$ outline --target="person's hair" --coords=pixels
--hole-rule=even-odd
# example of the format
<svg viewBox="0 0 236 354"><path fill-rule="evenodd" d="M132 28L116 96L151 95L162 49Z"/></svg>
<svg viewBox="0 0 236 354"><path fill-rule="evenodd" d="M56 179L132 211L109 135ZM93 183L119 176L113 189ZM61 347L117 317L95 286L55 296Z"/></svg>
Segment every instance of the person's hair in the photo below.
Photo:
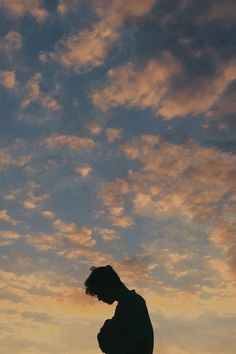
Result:
<svg viewBox="0 0 236 354"><path fill-rule="evenodd" d="M105 265L107 266L97 267L94 266L90 268L91 272L91 273L87 279L84 284L86 289L85 291L87 295L95 296L97 295L97 291L102 290L107 288L111 288L115 289L119 286L123 284L120 279L118 275L110 265Z"/></svg>

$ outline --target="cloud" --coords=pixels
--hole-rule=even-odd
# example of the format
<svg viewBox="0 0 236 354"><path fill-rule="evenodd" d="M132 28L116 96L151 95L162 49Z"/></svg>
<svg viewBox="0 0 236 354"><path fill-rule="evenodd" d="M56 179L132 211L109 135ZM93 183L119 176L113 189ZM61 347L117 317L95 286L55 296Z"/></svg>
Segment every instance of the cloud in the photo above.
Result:
<svg viewBox="0 0 236 354"><path fill-rule="evenodd" d="M107 228L103 228L97 227L94 231L105 241L110 241L120 239L120 236L116 230Z"/></svg>
<svg viewBox="0 0 236 354"><path fill-rule="evenodd" d="M36 73L29 81L26 86L26 98L22 101L21 106L24 109L28 108L32 103L37 102L41 104L44 107L52 111L56 112L61 110L61 106L60 105L56 99L48 95L43 94L41 90L40 84L42 80L42 76L40 73Z"/></svg>
<svg viewBox="0 0 236 354"><path fill-rule="evenodd" d="M119 27L123 25L125 21L126 21L130 18L141 18L145 16L152 8L156 2L156 0L148 0L144 2L138 2L135 0L131 0L128 2L124 0L115 0L111 1L101 0L94 0L93 2L95 11L96 11L103 21L106 21L113 25L113 27Z"/></svg>
<svg viewBox="0 0 236 354"><path fill-rule="evenodd" d="M27 165L31 159L31 156L26 156L16 157L12 156L11 151L10 153L10 148L0 148L0 170L4 170L10 167L11 166L16 166L23 167Z"/></svg>
<svg viewBox="0 0 236 354"><path fill-rule="evenodd" d="M87 164L85 164L81 166L76 166L75 171L76 172L80 174L81 176L85 178L86 177L92 172L92 167Z"/></svg>
<svg viewBox="0 0 236 354"><path fill-rule="evenodd" d="M78 9L80 5L81 1L82 0L59 0L57 7L57 10L60 15L65 15L70 11L74 11Z"/></svg>
<svg viewBox="0 0 236 354"><path fill-rule="evenodd" d="M53 135L43 140L43 145L45 143L49 149L54 149L66 146L70 149L75 150L81 149L84 150L90 150L95 148L96 146L95 142L92 139L88 138L84 138L74 135Z"/></svg>
<svg viewBox="0 0 236 354"><path fill-rule="evenodd" d="M6 200L11 200L9 201L16 200L17 196L21 193L21 188L17 188L15 189L11 189L6 192L4 196L5 201Z"/></svg>
<svg viewBox="0 0 236 354"><path fill-rule="evenodd" d="M16 225L16 221L9 216L8 210L4 209L1 209L0 212L0 221L6 223L14 225Z"/></svg>
<svg viewBox="0 0 236 354"><path fill-rule="evenodd" d="M227 261L230 267L228 270L226 264L223 268L221 264L221 271L227 274L228 273L230 272L235 281L236 277L236 262L235 258L236 254L236 241L234 235L235 235L236 227L236 222L234 221L221 225L220 225L210 232L210 239L219 247L223 247L221 248L225 251ZM236 211L236 207L234 207L234 212Z"/></svg>
<svg viewBox="0 0 236 354"><path fill-rule="evenodd" d="M102 65L105 59L111 52L114 46L120 38L119 29L128 18L141 18L150 11L156 0L148 0L141 4L137 4L137 2L133 0L128 2L123 0L119 1L105 1L93 1L93 8L99 18L99 20L95 23L91 29L85 29L74 35L69 36L58 43L54 52L48 55L48 59L56 60L63 65L76 71L86 70L90 70L95 67ZM59 6L61 13L65 13L70 8L74 7L77 3L63 1Z"/></svg>
<svg viewBox="0 0 236 354"><path fill-rule="evenodd" d="M44 0L34 0L33 2L30 0L14 0L10 1L6 0L0 0L0 8L2 8L6 11L12 16L17 17L22 17L25 15L29 14L34 17L37 21L42 22L46 19L48 15L47 11L43 8L42 7Z"/></svg>
<svg viewBox="0 0 236 354"><path fill-rule="evenodd" d="M94 104L102 110L106 110L111 107L115 106L128 105L143 108L152 108L157 111L161 101L169 89L172 78L181 71L181 67L173 56L166 52L159 60L150 60L143 68L139 68L131 63L123 65L115 69L111 69L108 73L108 76L111 83L104 87L93 92L91 96Z"/></svg>
<svg viewBox="0 0 236 354"><path fill-rule="evenodd" d="M232 0L227 0L223 2L219 1L210 1L210 4L208 8L205 12L198 16L197 17L197 23L199 24L203 24L208 23L214 21L225 21L228 23L235 20L236 18L236 14L235 16L236 10L236 6L234 1Z"/></svg>
<svg viewBox="0 0 236 354"><path fill-rule="evenodd" d="M15 31L9 31L5 36L0 39L0 50L1 50L9 54L15 50L20 49L22 46L23 41L22 38L21 34Z"/></svg>
<svg viewBox="0 0 236 354"><path fill-rule="evenodd" d="M98 24L94 26L92 30L84 30L79 33L80 34L69 36L59 44L62 46L62 49L56 51L50 55L51 59L57 60L63 65L76 71L80 71L82 68L87 69L98 66L102 65L104 58L108 56L114 43L119 39L119 35L112 27L110 28L102 23L98 23Z"/></svg>
<svg viewBox="0 0 236 354"><path fill-rule="evenodd" d="M121 135L123 130L118 128L107 128L106 130L106 134L108 143L112 143L116 140L121 138Z"/></svg>
<svg viewBox="0 0 236 354"><path fill-rule="evenodd" d="M17 85L16 76L14 71L0 71L0 84L6 88L6 89L13 90L15 89Z"/></svg>
<svg viewBox="0 0 236 354"><path fill-rule="evenodd" d="M32 246L39 251L45 251L52 250L56 251L64 246L63 242L60 238L55 236L56 235L50 234L41 233L38 233L34 234L30 234L26 235L26 243Z"/></svg>
<svg viewBox="0 0 236 354"><path fill-rule="evenodd" d="M45 210L40 213L46 218L50 219L54 219L55 215L53 212L48 210Z"/></svg>
<svg viewBox="0 0 236 354"><path fill-rule="evenodd" d="M214 208L214 203L218 203L226 194L230 200L234 195L235 182L232 176L234 175L234 156L214 149L201 147L192 142L181 145L171 144L155 136L150 136L144 135L139 138L135 138L122 147L123 154L131 159L138 159L142 165L141 171L130 171L127 183L127 190L135 192L133 203L135 213L139 213L143 211L147 216L149 213L169 213L175 210L181 213L186 217L203 222L207 220L210 216L218 218L217 209ZM115 194L116 198L120 197Z"/></svg>
<svg viewBox="0 0 236 354"><path fill-rule="evenodd" d="M81 226L77 226L77 224L73 223L65 223L58 219L53 222L53 225L56 231L61 235L69 240L74 244L76 245L80 245L86 247L94 247L96 243L95 239L93 239L92 234L92 229L87 226L83 225Z"/></svg>
<svg viewBox="0 0 236 354"><path fill-rule="evenodd" d="M87 127L88 131L93 135L100 135L101 131L102 133L102 128L100 124L99 126L99 124L95 122L92 122L88 124Z"/></svg>
<svg viewBox="0 0 236 354"><path fill-rule="evenodd" d="M88 267L92 265L100 266L104 266L104 264L111 264L113 260L113 256L111 254L103 252L97 251L93 249L92 250L87 248L86 249L82 248L70 248L72 249L67 248L69 249L64 249L58 252L58 255L70 260L78 260L82 263L84 264L84 263L88 265Z"/></svg>
<svg viewBox="0 0 236 354"><path fill-rule="evenodd" d="M236 163L235 156L216 149L203 147L191 141L181 145L172 144L157 136L151 135L142 135L131 139L120 148L122 152L128 159L136 159L140 165L136 170L130 170L125 178L106 182L101 185L98 194L102 202L101 211L102 217L107 217L111 224L119 226L119 220L127 216L131 221L139 217L144 217L155 221L172 220L173 224L176 217L185 220L185 224L201 225L202 231L198 230L198 235L192 234L193 240L197 240L203 231L206 243L213 239L214 244L224 245L226 261L230 266L233 273L235 270L233 258L235 254L233 236L236 230L234 221L235 205L235 197L236 184L234 176ZM177 257L176 250L178 239L174 243L173 255L165 264L173 264L172 269L166 267L167 271L175 277L179 277L179 282L184 286L192 282L199 283L200 279L207 279L207 273L200 273L194 266L192 270L188 265L189 272L185 272L187 267L176 268L174 261ZM193 247L190 235L186 235L178 223L173 229L174 233L178 229L182 230L185 247ZM168 236L166 240L170 239L171 223L166 231ZM126 205L130 205L129 212L127 212ZM189 237L190 243L186 246ZM168 247L163 244L161 248ZM195 245L200 248L200 243ZM207 272L210 268L206 265ZM221 231L217 233L218 227ZM207 237L210 232L211 237Z"/></svg>
<svg viewBox="0 0 236 354"><path fill-rule="evenodd" d="M236 79L236 61L231 61L233 62L226 63L218 68L218 73L214 76L208 76L198 78L187 83L186 87L175 92L170 92L168 97L165 98L161 104L158 113L162 115L164 118L169 119L190 114L195 115L201 113L206 113L210 116L211 111L220 99L225 90L230 83L231 82Z"/></svg>
<svg viewBox="0 0 236 354"><path fill-rule="evenodd" d="M20 238L21 236L20 234L14 231L6 230L1 230L0 233L0 242L1 246L5 246L10 245Z"/></svg>
<svg viewBox="0 0 236 354"><path fill-rule="evenodd" d="M35 210L38 209L41 204L50 197L50 193L45 193L40 195L38 191L41 187L41 185L37 184L35 181L31 180L29 180L26 185L25 190L21 191L26 195L26 198L25 199L21 201L21 203L25 209L31 210Z"/></svg>
<svg viewBox="0 0 236 354"><path fill-rule="evenodd" d="M92 249L96 245L96 241L93 237L93 230L89 227L85 225L78 225L74 223L66 223L57 218L55 221L53 217L52 227L54 232L48 233L39 232L35 233L31 233L26 235L26 242L35 248L39 251L46 251L50 250L55 252L60 255L67 254L75 252L87 252L86 249Z"/></svg>
<svg viewBox="0 0 236 354"><path fill-rule="evenodd" d="M104 111L110 108L126 105L143 109L147 108L151 108L157 115L161 115L164 119L172 119L179 116L194 115L205 113L210 116L214 107L221 98L224 92L231 82L236 79L236 64L234 60L222 63L216 63L217 69L217 73L213 75L206 75L195 78L188 77L184 70L183 65L178 62L170 53L166 53L158 60L151 59L144 67L129 63L108 71L108 77L110 82L103 87L92 92L91 97L94 104L99 108ZM182 84L176 88L172 85L173 79Z"/></svg>
<svg viewBox="0 0 236 354"><path fill-rule="evenodd" d="M101 217L105 214L106 217L112 225L117 226L121 228L128 228L134 226L134 221L132 217L126 215L124 205L125 205L124 201L124 197L128 194L128 183L124 179L118 178L112 182L105 182L99 187L98 198L100 198L105 209L98 215Z"/></svg>
<svg viewBox="0 0 236 354"><path fill-rule="evenodd" d="M0 210L0 220L3 221L7 222L10 221L10 218L7 210Z"/></svg>
<svg viewBox="0 0 236 354"><path fill-rule="evenodd" d="M217 102L214 107L209 114L208 113L209 118L216 117L224 118L227 116L234 117L236 113L236 91L232 89L227 92L223 95L221 97ZM228 126L226 122L222 122L223 126L222 127L227 129L227 125Z"/></svg>

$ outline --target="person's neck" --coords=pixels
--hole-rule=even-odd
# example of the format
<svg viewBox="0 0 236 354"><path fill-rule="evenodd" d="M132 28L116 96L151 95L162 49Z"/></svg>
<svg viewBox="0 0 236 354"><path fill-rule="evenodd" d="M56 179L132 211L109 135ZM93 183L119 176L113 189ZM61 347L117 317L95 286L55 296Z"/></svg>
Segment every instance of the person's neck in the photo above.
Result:
<svg viewBox="0 0 236 354"><path fill-rule="evenodd" d="M118 301L118 303L124 298L122 297L126 296L129 292L130 291L125 285L118 289L116 296L116 300Z"/></svg>

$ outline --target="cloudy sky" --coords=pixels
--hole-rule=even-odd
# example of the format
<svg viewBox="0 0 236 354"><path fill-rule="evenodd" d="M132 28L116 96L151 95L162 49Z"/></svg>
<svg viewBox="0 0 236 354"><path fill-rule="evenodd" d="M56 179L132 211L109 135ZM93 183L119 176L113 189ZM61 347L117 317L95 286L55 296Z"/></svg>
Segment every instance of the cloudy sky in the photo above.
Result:
<svg viewBox="0 0 236 354"><path fill-rule="evenodd" d="M105 319L112 316L115 307L102 304L84 294L83 284L93 266L112 264L127 286L143 295L147 301L155 332L156 342L154 354L234 354L236 345L236 288L235 232L236 228L236 36L236 3L231 0L12 0L0 0L0 52L1 58L0 81L1 117L0 134L0 166L1 176L0 203L0 290L0 353L8 354L99 354L95 336Z"/></svg>

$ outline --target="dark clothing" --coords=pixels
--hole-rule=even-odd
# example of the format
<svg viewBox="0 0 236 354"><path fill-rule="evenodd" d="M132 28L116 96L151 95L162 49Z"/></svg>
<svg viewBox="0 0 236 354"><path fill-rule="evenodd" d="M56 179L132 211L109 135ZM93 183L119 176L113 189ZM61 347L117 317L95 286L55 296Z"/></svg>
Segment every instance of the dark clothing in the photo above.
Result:
<svg viewBox="0 0 236 354"><path fill-rule="evenodd" d="M107 354L153 354L153 331L146 304L144 299L133 290L127 293L119 302L116 308L115 313L112 319L106 320L98 335L98 339L99 345L102 351Z"/></svg>

